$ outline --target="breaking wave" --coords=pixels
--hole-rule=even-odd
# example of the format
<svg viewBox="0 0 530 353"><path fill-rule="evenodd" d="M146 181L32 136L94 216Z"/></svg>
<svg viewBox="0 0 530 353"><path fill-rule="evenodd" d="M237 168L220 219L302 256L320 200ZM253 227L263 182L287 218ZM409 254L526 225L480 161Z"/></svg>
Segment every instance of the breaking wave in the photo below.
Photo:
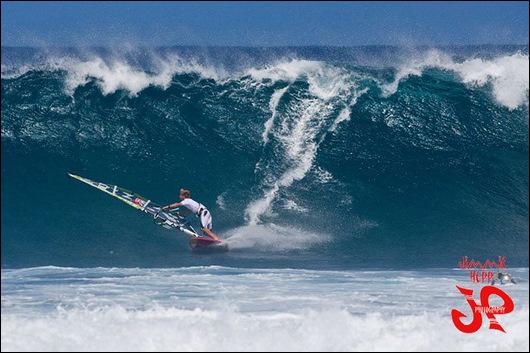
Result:
<svg viewBox="0 0 530 353"><path fill-rule="evenodd" d="M170 53L145 53L139 57L128 55L42 55L34 62L13 59L2 65L2 185L2 203L10 204L9 211L2 211L2 245L5 263L19 263L27 252L37 254L33 259L50 259L45 251L52 251L63 264L99 251L101 244L126 263L138 257L146 240L140 233L158 233L151 224L125 216L129 210L109 207L107 202L65 178L67 171L134 189L162 203L173 201L179 186L187 185L215 214L214 225L234 241L234 248L305 250L334 258L337 253L366 261L401 261L402 251L411 251L437 264L436 253L450 244L455 256L499 254L494 249L508 253L516 261L527 261L528 229L528 53L526 48L486 54L458 55L438 49L400 56L393 60L338 60L310 52L276 55L247 54L247 60L236 60L224 51L218 58ZM44 210L21 222L27 205L36 199ZM72 233L89 245L81 250L69 242ZM59 245L53 250L36 245L49 238ZM3 58L25 56L2 49ZM124 250L123 232L134 234ZM517 240L515 247L504 241L508 236ZM71 257L71 250L84 256Z"/></svg>
<svg viewBox="0 0 530 353"><path fill-rule="evenodd" d="M299 314L279 313L247 313L228 310L224 311L167 309L152 309L141 311L129 311L120 307L111 307L105 309L68 311L53 317L46 316L36 319L7 315L2 317L2 342L5 349L11 351L60 351L84 349L92 351L160 351L170 350L187 351L241 351L280 351L377 351L392 347L397 351L411 351L434 350L438 348L442 336L447 351L475 350L491 349L495 351L525 350L528 346L528 308L517 312L509 319L510 335L499 336L487 331L472 335L463 335L454 329L446 316L435 314L423 314L392 317L386 317L380 314L354 315L343 309L311 310ZM213 331L204 328L217 328Z"/></svg>
<svg viewBox="0 0 530 353"><path fill-rule="evenodd" d="M454 327L450 315L451 307L468 311L463 297L455 297L455 284L468 281L468 272L451 270L424 271L318 271L283 269L255 269L229 268L216 266L171 269L75 268L44 267L2 271L2 349L9 351L64 351L68 350L121 351L316 351L380 351L391 347L397 351L423 351L436 350L442 340L447 351L528 351L528 269L512 269L514 276L524 278L517 285L504 287L516 303L516 310L508 315L499 315L498 319L508 333L488 330L486 318L481 330L471 335L462 334Z"/></svg>

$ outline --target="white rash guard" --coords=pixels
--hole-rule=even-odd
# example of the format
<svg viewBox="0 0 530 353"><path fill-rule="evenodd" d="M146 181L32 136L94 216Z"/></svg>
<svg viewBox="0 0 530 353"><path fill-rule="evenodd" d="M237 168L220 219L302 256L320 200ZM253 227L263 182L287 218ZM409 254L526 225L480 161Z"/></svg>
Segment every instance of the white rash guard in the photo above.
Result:
<svg viewBox="0 0 530 353"><path fill-rule="evenodd" d="M179 202L193 213L197 215L201 206L200 203L197 202L190 198L187 198Z"/></svg>
<svg viewBox="0 0 530 353"><path fill-rule="evenodd" d="M212 218L210 213L205 206L197 202L190 198L187 198L179 202L184 206L192 212L198 216L200 223L201 229L204 228L212 229Z"/></svg>

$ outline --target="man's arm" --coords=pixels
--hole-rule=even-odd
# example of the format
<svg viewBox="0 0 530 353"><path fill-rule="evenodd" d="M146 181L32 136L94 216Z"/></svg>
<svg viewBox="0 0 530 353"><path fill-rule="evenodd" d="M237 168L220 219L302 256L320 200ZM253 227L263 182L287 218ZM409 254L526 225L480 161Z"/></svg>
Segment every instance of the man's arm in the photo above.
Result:
<svg viewBox="0 0 530 353"><path fill-rule="evenodd" d="M169 210L173 208L181 207L183 205L179 202L175 202L177 203L170 204L166 206L162 207L162 210Z"/></svg>

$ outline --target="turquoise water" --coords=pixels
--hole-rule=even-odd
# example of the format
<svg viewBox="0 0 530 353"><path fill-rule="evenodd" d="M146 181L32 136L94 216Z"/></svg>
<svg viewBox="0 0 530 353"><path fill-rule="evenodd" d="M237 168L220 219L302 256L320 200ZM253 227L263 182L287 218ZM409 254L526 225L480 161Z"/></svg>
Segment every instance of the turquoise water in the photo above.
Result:
<svg viewBox="0 0 530 353"><path fill-rule="evenodd" d="M507 256L509 266L528 266L528 56L526 47L477 47L404 50L390 47L358 48L163 48L156 50L117 52L101 49L91 51L2 48L2 267L57 266L117 266L164 267L206 265L245 267L357 268L362 267L451 267L464 255L480 259ZM163 204L176 201L179 187L191 188L193 196L212 210L215 231L234 242L233 253L204 258L191 255L183 235L156 227L149 218L67 177L67 172L126 187Z"/></svg>
<svg viewBox="0 0 530 353"><path fill-rule="evenodd" d="M2 350L251 350L440 350L528 350L528 47L480 47L399 49L391 47L337 48L162 48L146 50L2 48L2 91L1 174ZM190 252L185 235L156 226L149 217L100 192L68 177L67 172L134 190L160 204L176 201L180 187L192 189L192 196L211 209L215 231L230 245L229 253L201 255ZM503 257L518 283L502 287L515 300L515 312L498 318L509 334L487 330L486 323L477 334L463 335L451 323L451 309L469 310L456 285L469 285L469 273L453 269L464 256L481 261Z"/></svg>

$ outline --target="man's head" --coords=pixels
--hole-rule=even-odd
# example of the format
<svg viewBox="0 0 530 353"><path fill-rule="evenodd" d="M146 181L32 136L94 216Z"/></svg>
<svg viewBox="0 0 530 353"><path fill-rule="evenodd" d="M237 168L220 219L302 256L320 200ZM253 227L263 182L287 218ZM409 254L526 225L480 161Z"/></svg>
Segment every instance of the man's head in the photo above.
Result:
<svg viewBox="0 0 530 353"><path fill-rule="evenodd" d="M183 200L190 197L191 193L189 190L185 189L180 189L180 199Z"/></svg>

